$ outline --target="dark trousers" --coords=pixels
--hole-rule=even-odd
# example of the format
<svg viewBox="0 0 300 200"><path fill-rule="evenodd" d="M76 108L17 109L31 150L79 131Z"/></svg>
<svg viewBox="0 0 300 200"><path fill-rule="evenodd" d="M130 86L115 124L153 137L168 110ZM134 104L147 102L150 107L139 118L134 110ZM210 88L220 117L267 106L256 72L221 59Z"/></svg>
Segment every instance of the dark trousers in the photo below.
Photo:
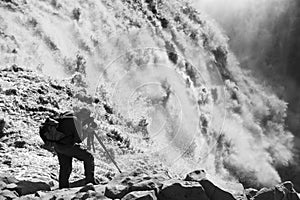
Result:
<svg viewBox="0 0 300 200"><path fill-rule="evenodd" d="M69 186L69 179L72 169L72 159L73 157L79 160L84 162L85 177L86 183L94 183L94 158L92 154L87 150L83 148L79 145L55 145L55 149L57 153L60 167L59 174L59 188L68 188Z"/></svg>

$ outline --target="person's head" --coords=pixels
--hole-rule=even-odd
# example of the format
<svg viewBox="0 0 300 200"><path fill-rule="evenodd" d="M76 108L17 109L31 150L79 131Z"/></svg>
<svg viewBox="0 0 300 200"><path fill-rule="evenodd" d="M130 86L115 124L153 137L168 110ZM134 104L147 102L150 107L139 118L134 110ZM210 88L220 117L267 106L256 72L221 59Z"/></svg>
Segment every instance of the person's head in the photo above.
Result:
<svg viewBox="0 0 300 200"><path fill-rule="evenodd" d="M81 108L77 113L76 111L76 116L81 120L83 121L89 118L90 118L91 111L89 109L85 108Z"/></svg>

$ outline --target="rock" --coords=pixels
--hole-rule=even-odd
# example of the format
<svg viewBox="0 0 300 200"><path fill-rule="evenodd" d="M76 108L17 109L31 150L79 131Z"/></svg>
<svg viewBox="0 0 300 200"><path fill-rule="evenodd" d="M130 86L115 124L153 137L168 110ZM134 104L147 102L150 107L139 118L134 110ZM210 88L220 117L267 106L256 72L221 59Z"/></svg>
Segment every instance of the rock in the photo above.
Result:
<svg viewBox="0 0 300 200"><path fill-rule="evenodd" d="M174 44L168 41L166 41L165 44L166 52L167 50L169 60L173 62L176 66L178 59L178 55L174 46Z"/></svg>
<svg viewBox="0 0 300 200"><path fill-rule="evenodd" d="M16 191L20 196L29 194L33 194L37 192L38 191L49 191L51 190L50 185L47 184L43 182L38 182L24 181L20 181L17 183L15 183L7 185L6 188L13 191Z"/></svg>
<svg viewBox="0 0 300 200"><path fill-rule="evenodd" d="M41 191L37 191L34 195L35 197L39 197L40 198L46 195L46 193Z"/></svg>
<svg viewBox="0 0 300 200"><path fill-rule="evenodd" d="M227 192L232 194L235 198L243 196L245 198L246 198L245 194L245 190L243 185L241 183L233 182L217 179L218 180L213 180L209 178L208 180L209 180L214 183L214 185L222 190L226 191Z"/></svg>
<svg viewBox="0 0 300 200"><path fill-rule="evenodd" d="M136 191L132 192L123 197L122 200L157 200L156 196L155 195L154 191Z"/></svg>
<svg viewBox="0 0 300 200"><path fill-rule="evenodd" d="M161 25L163 28L167 28L169 24L169 21L165 18L157 18L160 20L161 24Z"/></svg>
<svg viewBox="0 0 300 200"><path fill-rule="evenodd" d="M44 105L49 103L48 99L47 99L44 97L43 96L39 96L39 102Z"/></svg>
<svg viewBox="0 0 300 200"><path fill-rule="evenodd" d="M0 176L0 182L2 182L6 184L16 183L20 181L19 180L12 176L6 176L2 174Z"/></svg>
<svg viewBox="0 0 300 200"><path fill-rule="evenodd" d="M55 185L53 181L49 181L48 184L50 187L54 187Z"/></svg>
<svg viewBox="0 0 300 200"><path fill-rule="evenodd" d="M77 193L75 197L71 199L101 199L103 200L108 199L100 193L97 193L99 192L88 190L90 191L85 192ZM63 195L65 196L60 196L60 200L62 198L70 199L68 195Z"/></svg>
<svg viewBox="0 0 300 200"><path fill-rule="evenodd" d="M65 88L57 83L51 83L50 86L57 90L62 90Z"/></svg>
<svg viewBox="0 0 300 200"><path fill-rule="evenodd" d="M5 160L1 163L9 166L11 166L11 160Z"/></svg>
<svg viewBox="0 0 300 200"><path fill-rule="evenodd" d="M257 192L257 193L253 198L253 200L272 200L276 199L295 200L300 200L300 199L293 187L293 185L291 182L287 181L272 188L264 188Z"/></svg>
<svg viewBox="0 0 300 200"><path fill-rule="evenodd" d="M187 181L177 181L172 180L164 182L163 186L157 197L158 197L159 200L210 200L207 196L205 192L203 187L197 182Z"/></svg>
<svg viewBox="0 0 300 200"><path fill-rule="evenodd" d="M3 92L7 95L17 95L17 89L13 88L11 88L6 90Z"/></svg>
<svg viewBox="0 0 300 200"><path fill-rule="evenodd" d="M245 189L245 194L248 199L249 199L253 197L257 194L258 190L251 188L247 188L249 189Z"/></svg>
<svg viewBox="0 0 300 200"><path fill-rule="evenodd" d="M123 173L116 177L106 186L105 191L105 196L112 199L121 199L127 194L133 191L146 191L153 190L158 192L160 187L162 187L162 185L161 181L163 181L169 179L165 174L161 173L156 174L155 176L151 176L147 173L140 170L137 170L130 173Z"/></svg>
<svg viewBox="0 0 300 200"><path fill-rule="evenodd" d="M1 190L6 187L6 184L2 181L0 181L0 190Z"/></svg>
<svg viewBox="0 0 300 200"><path fill-rule="evenodd" d="M129 187L124 185L113 185L111 184L107 186L105 190L105 196L112 199L116 199L116 198L120 199L124 197L127 193L131 192Z"/></svg>
<svg viewBox="0 0 300 200"><path fill-rule="evenodd" d="M86 199L96 199L107 200L109 199L104 196L104 192L105 186L101 185L94 185L96 186L91 185L94 187L95 191L91 190L83 191L83 190L79 192L78 189L78 187L76 188L61 189L55 190L48 192L37 192L35 193L35 197L41 199Z"/></svg>
<svg viewBox="0 0 300 200"><path fill-rule="evenodd" d="M77 193L75 197L72 199L80 199L84 200L89 198L92 197L93 197L93 196L95 192L94 193L94 190L92 194L91 191L87 191L89 192L79 193Z"/></svg>
<svg viewBox="0 0 300 200"><path fill-rule="evenodd" d="M77 21L79 21L81 15L81 11L80 8L74 8L72 12L73 16L73 18Z"/></svg>
<svg viewBox="0 0 300 200"><path fill-rule="evenodd" d="M232 194L223 190L216 186L210 181L205 179L204 179L200 181L199 182L204 189L206 193L210 200L220 200L218 199L227 200L235 200L235 199Z"/></svg>
<svg viewBox="0 0 300 200"><path fill-rule="evenodd" d="M16 192L8 190L4 190L0 191L0 198L1 196L6 198L7 199L11 199L19 197L18 196L18 194Z"/></svg>
<svg viewBox="0 0 300 200"><path fill-rule="evenodd" d="M185 179L187 181L193 181L197 182L201 184L210 200L216 200L220 199L227 200L233 200L235 199L232 194L223 190L212 183L211 181L207 180L205 170L197 170L188 174Z"/></svg>
<svg viewBox="0 0 300 200"><path fill-rule="evenodd" d="M287 181L283 183L282 182L281 187L285 187L288 191L293 192L295 192L294 187L292 182L288 181Z"/></svg>
<svg viewBox="0 0 300 200"><path fill-rule="evenodd" d="M206 179L206 174L205 170L197 170L195 171L194 171L188 174L187 175L185 179L187 181L194 181L198 182L202 180L202 179Z"/></svg>
<svg viewBox="0 0 300 200"><path fill-rule="evenodd" d="M4 134L4 130L6 122L5 121L3 118L0 118L0 136L1 138Z"/></svg>
<svg viewBox="0 0 300 200"><path fill-rule="evenodd" d="M24 69L20 67L15 64L14 63L11 67L12 71L16 72L23 71L24 71ZM17 49L13 49L14 52L12 53L17 53Z"/></svg>
<svg viewBox="0 0 300 200"><path fill-rule="evenodd" d="M11 184L7 184L5 188L6 189L12 190L17 187L17 184L13 183L9 183Z"/></svg>
<svg viewBox="0 0 300 200"><path fill-rule="evenodd" d="M16 48L12 50L12 53L16 54L17 52L18 54L18 49Z"/></svg>
<svg viewBox="0 0 300 200"><path fill-rule="evenodd" d="M14 144L15 147L20 148L24 148L26 144L26 142L24 141L22 141L18 140L20 141L15 141Z"/></svg>
<svg viewBox="0 0 300 200"><path fill-rule="evenodd" d="M95 191L94 185L90 183L86 185L79 190L78 193L82 192L86 192L92 190L90 191Z"/></svg>

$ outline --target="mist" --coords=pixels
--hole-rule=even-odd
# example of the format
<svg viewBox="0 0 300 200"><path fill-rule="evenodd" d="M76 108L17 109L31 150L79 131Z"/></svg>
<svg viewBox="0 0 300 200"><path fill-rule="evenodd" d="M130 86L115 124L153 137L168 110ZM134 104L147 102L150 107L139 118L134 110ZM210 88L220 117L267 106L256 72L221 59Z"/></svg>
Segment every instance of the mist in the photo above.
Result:
<svg viewBox="0 0 300 200"><path fill-rule="evenodd" d="M293 164L289 164L289 167L279 170L283 179L292 179L299 182L297 175L300 171L295 169L300 162L298 157L300 146L299 138L300 134L300 70L299 66L300 60L300 1L294 0L193 0L193 1L194 6L201 12L205 13L210 18L215 20L215 22L229 38L229 43L230 49L234 52L242 67L250 72L257 80L276 94L281 99L287 102L287 116L285 121L287 129L293 133L296 137L294 140L295 152Z"/></svg>
<svg viewBox="0 0 300 200"><path fill-rule="evenodd" d="M260 81L269 86L273 86L272 90L276 92L280 98L284 99L289 103L288 112L287 124L294 135L300 135L300 107L299 103L300 95L297 94L300 88L300 71L298 66L300 61L300 42L299 38L300 28L299 11L300 5L299 1L291 0L241 0L219 0L215 1L207 0L196 0L192 2L200 11L204 12L212 18L223 30L225 34L229 36L229 41L230 47L237 57L243 68L250 69L252 74Z"/></svg>

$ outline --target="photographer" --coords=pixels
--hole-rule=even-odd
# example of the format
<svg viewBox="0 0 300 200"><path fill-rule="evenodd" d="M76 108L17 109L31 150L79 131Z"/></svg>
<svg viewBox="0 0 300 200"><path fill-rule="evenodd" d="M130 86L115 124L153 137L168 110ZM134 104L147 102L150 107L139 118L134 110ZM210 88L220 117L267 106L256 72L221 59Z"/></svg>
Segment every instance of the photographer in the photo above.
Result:
<svg viewBox="0 0 300 200"><path fill-rule="evenodd" d="M58 124L57 131L58 131L68 136L63 142L57 143L54 146L54 148L57 153L60 167L59 176L59 188L69 188L69 179L72 169L72 157L84 162L85 178L85 183L91 183L95 184L94 173L94 158L92 154L88 150L84 148L80 144L84 139L84 132L82 127L92 124L94 127L97 126L94 121L90 116L91 113L89 109L85 108L81 108L78 112L74 113L66 113L61 117L57 120Z"/></svg>
<svg viewBox="0 0 300 200"><path fill-rule="evenodd" d="M93 117L89 117L89 118L84 121L83 121L82 125L83 129L83 135L82 140L87 139L87 146L88 150L91 150L92 147L94 152L95 152L94 142L95 130L97 127L97 125Z"/></svg>

